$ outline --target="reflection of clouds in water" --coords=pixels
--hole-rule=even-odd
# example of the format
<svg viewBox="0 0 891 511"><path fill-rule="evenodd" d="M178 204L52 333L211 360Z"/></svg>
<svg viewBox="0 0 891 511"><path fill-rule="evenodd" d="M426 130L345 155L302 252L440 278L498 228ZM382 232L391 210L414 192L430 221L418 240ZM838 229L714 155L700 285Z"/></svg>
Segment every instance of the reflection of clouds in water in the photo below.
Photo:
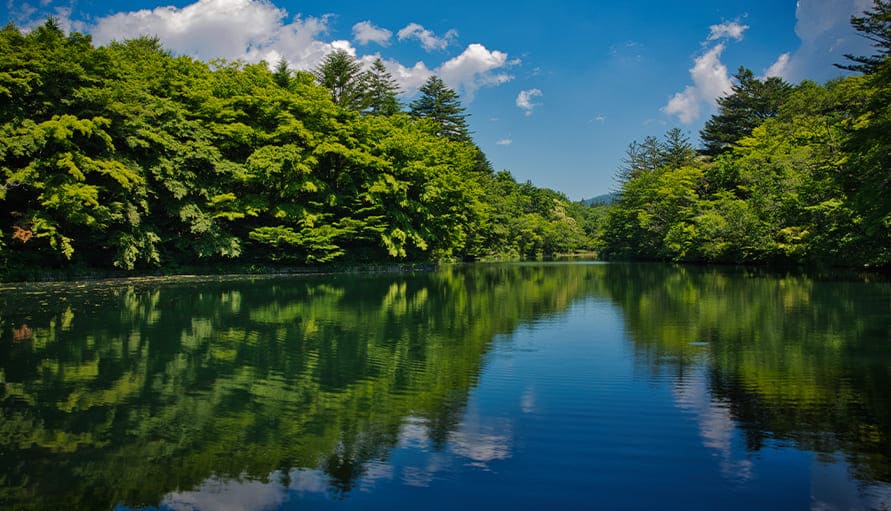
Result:
<svg viewBox="0 0 891 511"><path fill-rule="evenodd" d="M891 509L891 485L882 483L864 484L855 480L850 477L851 466L846 462L841 461L831 462L825 462L818 459L812 464L811 475L811 511L827 511L843 509L850 511L885 510Z"/></svg>
<svg viewBox="0 0 891 511"><path fill-rule="evenodd" d="M399 472L399 479L408 486L427 487L440 475L448 471L457 463L489 470L491 462L510 458L513 433L511 420L504 418L487 418L468 412L464 421L457 430L449 434L448 443L444 452L435 452L425 456L420 464L403 466ZM406 418L400 430L398 448L425 452L431 450L428 426L426 420L415 417Z"/></svg>
<svg viewBox="0 0 891 511"><path fill-rule="evenodd" d="M366 464L363 471L363 475L359 483L359 489L366 492L372 490L378 481L387 480L392 480L394 476L393 466L388 463L381 461L373 461Z"/></svg>
<svg viewBox="0 0 891 511"><path fill-rule="evenodd" d="M746 458L746 452L736 452L733 443L736 425L732 417L727 403L713 399L707 385L707 379L703 368L701 367L682 381L678 381L674 389L675 401L680 408L693 411L698 417L700 436L704 446L718 452L721 460L720 465L722 473L726 479L741 482L749 481L753 475L753 462Z"/></svg>
<svg viewBox="0 0 891 511"><path fill-rule="evenodd" d="M321 470L301 469L294 469L288 472L289 485L285 488L281 471L275 471L268 475L267 482L256 480L230 480L214 478L206 480L197 490L167 494L162 502L162 506L177 511L200 511L204 510L237 511L258 511L277 508L287 501L289 491L301 494L326 494L330 488L330 477ZM393 467L386 462L374 461L365 465L359 487L360 491L371 491L378 481L393 479Z"/></svg>
<svg viewBox="0 0 891 511"><path fill-rule="evenodd" d="M317 470L302 470L292 470L289 474L290 480L289 489L302 493L324 493L329 487L329 477L321 471Z"/></svg>
<svg viewBox="0 0 891 511"><path fill-rule="evenodd" d="M477 414L469 414L458 430L449 436L450 443L449 450L454 454L469 459L472 465L488 468L487 462L511 458L512 422L508 418L481 417Z"/></svg>
<svg viewBox="0 0 891 511"><path fill-rule="evenodd" d="M536 398L535 393L533 388L529 387L524 390L524 392L521 397L521 409L523 412L528 414L534 412L536 407Z"/></svg>
<svg viewBox="0 0 891 511"><path fill-rule="evenodd" d="M402 469L401 474L401 480L406 486L421 487L426 487L430 486L434 479L436 474L446 470L448 466L448 461L443 453L435 453L428 457L426 465L422 466L407 466Z"/></svg>
<svg viewBox="0 0 891 511"><path fill-rule="evenodd" d="M224 511L255 511L277 507L285 501L287 495L282 485L278 483L264 483L260 481L245 481L210 479L201 484L198 490L168 494L161 505L177 511L217 510Z"/></svg>
<svg viewBox="0 0 891 511"><path fill-rule="evenodd" d="M405 419L400 429L399 438L397 445L402 448L408 448L423 449L427 447L429 443L429 438L426 420L421 418L412 416Z"/></svg>

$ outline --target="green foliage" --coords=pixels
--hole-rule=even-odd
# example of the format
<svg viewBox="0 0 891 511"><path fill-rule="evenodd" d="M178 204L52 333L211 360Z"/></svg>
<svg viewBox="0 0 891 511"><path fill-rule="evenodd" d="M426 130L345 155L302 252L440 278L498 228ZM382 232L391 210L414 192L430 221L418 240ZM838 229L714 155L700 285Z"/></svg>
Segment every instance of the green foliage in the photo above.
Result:
<svg viewBox="0 0 891 511"><path fill-rule="evenodd" d="M0 246L0 258L21 269L80 266L132 269L233 260L255 263L321 264L340 259L359 261L463 259L501 252L502 242L487 233L492 205L491 168L483 153L470 139L457 95L443 86L435 91L435 109L410 116L400 113L395 82L378 60L367 73L346 52L331 53L314 75L290 71L284 59L274 66L217 61L209 64L165 52L157 38L140 38L93 48L87 36L63 33L53 20L25 34L10 24L0 32L0 98L0 125L0 231L7 237ZM586 240L563 228L534 228L561 242L544 241L521 253L529 255L576 249ZM534 213L553 223L561 205L552 204Z"/></svg>
<svg viewBox="0 0 891 511"><path fill-rule="evenodd" d="M467 124L465 110L461 104L458 94L450 88L438 77L433 75L419 88L420 96L410 104L410 111L412 116L429 119L437 125L437 134L453 140L465 141L470 139L470 133Z"/></svg>
<svg viewBox="0 0 891 511"><path fill-rule="evenodd" d="M335 104L348 109L361 110L367 106L367 95L366 86L360 63L356 61L354 57L342 49L337 49L326 56L314 72L319 84L328 89Z"/></svg>
<svg viewBox="0 0 891 511"><path fill-rule="evenodd" d="M684 159L685 165L677 165L666 148L678 133L666 135L666 143L649 136L642 144L632 143L623 167L619 170L620 198L604 219L598 244L603 256L741 263L846 265L886 267L891 265L891 201L887 200L891 146L891 58L883 54L882 61L871 61L870 74L835 80L821 86L807 80L794 87L772 78L763 81L755 79L751 72L741 67L733 94L719 101L722 110L708 122L701 135L712 160ZM882 41L887 27L887 6L879 1L876 8L854 25ZM685 143L672 145L687 151Z"/></svg>
<svg viewBox="0 0 891 511"><path fill-rule="evenodd" d="M372 68L365 74L366 86L367 106L368 112L377 115L393 115L399 112L401 108L397 97L400 92L400 87L392 76L386 69L380 58L377 58L372 65Z"/></svg>
<svg viewBox="0 0 891 511"><path fill-rule="evenodd" d="M749 135L753 129L769 118L775 116L791 90L791 86L778 77L769 77L763 80L755 78L752 71L741 66L734 76L735 81L730 94L717 100L719 112L708 120L700 133L704 146L703 154L714 156L728 150L741 139Z"/></svg>

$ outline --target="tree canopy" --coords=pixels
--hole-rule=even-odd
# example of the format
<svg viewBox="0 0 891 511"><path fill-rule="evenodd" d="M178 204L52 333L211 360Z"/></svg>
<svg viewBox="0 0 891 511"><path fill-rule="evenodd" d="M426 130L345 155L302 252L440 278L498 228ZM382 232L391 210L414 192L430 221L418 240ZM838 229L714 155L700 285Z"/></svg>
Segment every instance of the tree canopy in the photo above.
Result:
<svg viewBox="0 0 891 511"><path fill-rule="evenodd" d="M779 108L791 90L791 86L778 77L770 77L763 79L756 78L751 70L741 66L735 75L731 93L717 100L719 112L708 120L699 134L704 145L703 154L714 156L730 149L732 145L751 134L752 130L769 118L776 116Z"/></svg>
<svg viewBox="0 0 891 511"><path fill-rule="evenodd" d="M396 85L380 61L364 72L346 52L331 53L314 74L290 70L284 59L273 65L224 62L206 63L165 51L156 38L141 38L94 47L89 37L74 32L66 35L53 19L25 34L11 24L0 31L0 98L0 162L0 271L6 278L29 275L29 270L116 268L123 270L221 264L321 264L335 261L354 262L407 261L496 257L536 257L591 245L573 216L579 214L564 196L493 175L484 154L469 138L460 101L451 89L440 89L431 115L458 111L459 130L444 117L411 116L399 111ZM496 235L489 230L494 218L521 210L525 218L515 228ZM504 192L518 202L504 202Z"/></svg>

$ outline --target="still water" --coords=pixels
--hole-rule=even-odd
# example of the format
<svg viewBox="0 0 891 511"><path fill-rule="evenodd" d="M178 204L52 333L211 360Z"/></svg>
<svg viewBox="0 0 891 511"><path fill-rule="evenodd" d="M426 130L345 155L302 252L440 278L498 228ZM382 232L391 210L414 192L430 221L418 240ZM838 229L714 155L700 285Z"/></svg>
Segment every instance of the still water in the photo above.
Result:
<svg viewBox="0 0 891 511"><path fill-rule="evenodd" d="M0 509L161 509L184 510L353 509L737 509L828 510L891 509L891 285L856 276L827 279L735 269L695 268L664 265L576 263L455 266L427 273L248 278L190 278L8 287L0 292Z"/></svg>

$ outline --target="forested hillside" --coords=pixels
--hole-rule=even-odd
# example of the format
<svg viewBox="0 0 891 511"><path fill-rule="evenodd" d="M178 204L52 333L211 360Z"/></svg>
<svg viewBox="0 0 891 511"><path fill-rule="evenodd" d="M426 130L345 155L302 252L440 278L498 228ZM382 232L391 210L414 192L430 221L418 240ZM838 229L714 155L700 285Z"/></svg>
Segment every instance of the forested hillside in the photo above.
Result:
<svg viewBox="0 0 891 511"><path fill-rule="evenodd" d="M870 56L850 56L840 67L859 73L821 85L807 80L793 86L777 78L758 78L749 70L742 67L736 75L732 93L718 101L719 110L702 129L703 150L698 153L679 129L669 131L662 140L652 137L630 144L620 176L621 188L618 201L605 218L600 236L602 254L614 258L641 258L686 261L775 264L816 264L883 267L891 265L891 38L891 2L876 0L873 9L851 20L854 27L873 42L878 53Z"/></svg>
<svg viewBox="0 0 891 511"><path fill-rule="evenodd" d="M365 70L346 52L331 53L314 72L291 71L285 63L204 62L167 52L155 38L140 38L94 48L88 35L65 33L51 20L26 33L11 24L0 30L0 274L39 268L117 268L128 270L225 262L304 265L335 261L364 262L475 259L487 257L537 257L591 246L590 229L583 225L584 208L557 192L517 183L507 171L495 173L481 150L473 143L458 95L434 75L407 109L398 102L399 88L380 62Z"/></svg>

